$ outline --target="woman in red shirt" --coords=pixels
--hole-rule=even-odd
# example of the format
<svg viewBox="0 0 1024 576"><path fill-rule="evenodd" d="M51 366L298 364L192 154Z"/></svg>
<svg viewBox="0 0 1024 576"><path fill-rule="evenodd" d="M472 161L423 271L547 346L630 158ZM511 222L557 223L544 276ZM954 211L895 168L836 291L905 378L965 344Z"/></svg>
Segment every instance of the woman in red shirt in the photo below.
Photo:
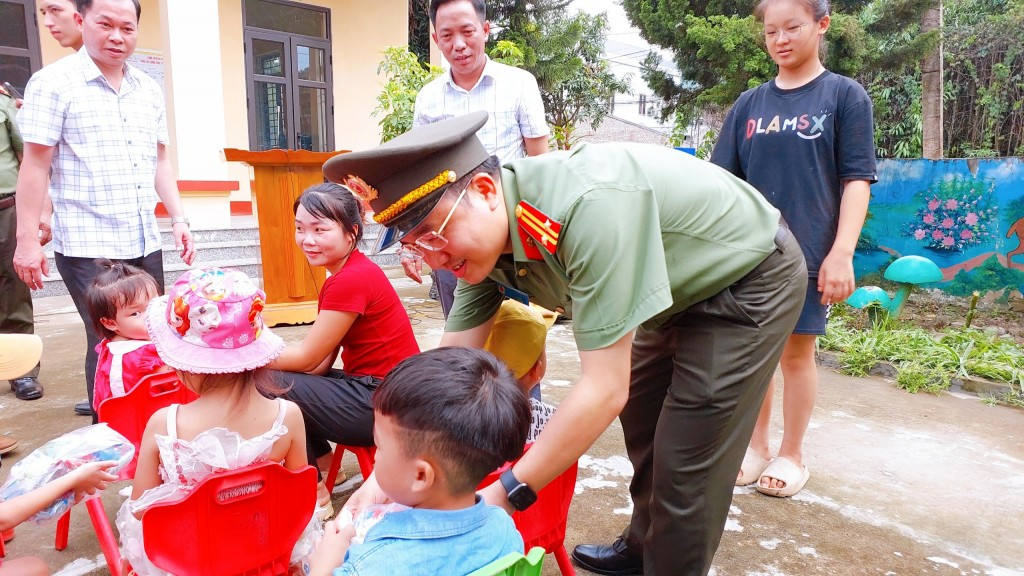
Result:
<svg viewBox="0 0 1024 576"><path fill-rule="evenodd" d="M373 413L371 395L382 379L398 362L420 351L406 311L385 273L357 248L363 233L363 214L361 202L347 189L332 182L308 188L295 203L295 241L311 265L325 267L330 274L320 291L317 318L301 343L287 346L278 358L270 364L282 385L288 388L281 396L298 404L303 412L307 437L307 454L311 465L331 452L328 441L351 446L373 446ZM321 486L319 502L325 504L329 496ZM343 368L333 367L340 352Z"/></svg>

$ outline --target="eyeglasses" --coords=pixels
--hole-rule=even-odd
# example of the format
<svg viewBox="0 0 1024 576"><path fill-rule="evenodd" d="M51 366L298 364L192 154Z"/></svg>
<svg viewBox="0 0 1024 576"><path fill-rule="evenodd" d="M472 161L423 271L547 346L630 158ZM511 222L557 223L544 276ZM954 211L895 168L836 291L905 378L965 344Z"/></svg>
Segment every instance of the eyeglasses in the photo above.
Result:
<svg viewBox="0 0 1024 576"><path fill-rule="evenodd" d="M782 28L771 31L765 31L764 36L767 41L774 41L778 39L783 39L787 38L792 39L798 39L802 31L803 27L811 23L811 21L807 21L807 22L782 29Z"/></svg>
<svg viewBox="0 0 1024 576"><path fill-rule="evenodd" d="M398 252L400 259L405 259L422 260L424 256L423 251L437 252L443 249L448 245L448 241L442 234L445 228L468 189L469 185L461 192L452 206L449 212L437 230L428 232L422 235L414 241L414 244L402 244Z"/></svg>

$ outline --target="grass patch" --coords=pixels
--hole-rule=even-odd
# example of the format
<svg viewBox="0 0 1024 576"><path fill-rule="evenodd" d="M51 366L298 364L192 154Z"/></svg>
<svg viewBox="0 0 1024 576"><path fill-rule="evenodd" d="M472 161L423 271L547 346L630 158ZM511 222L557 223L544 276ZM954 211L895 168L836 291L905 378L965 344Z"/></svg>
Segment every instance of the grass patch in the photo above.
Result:
<svg viewBox="0 0 1024 576"><path fill-rule="evenodd" d="M838 352L841 372L855 376L864 376L878 362L889 362L897 368L897 386L911 392L924 391L938 393L949 387L952 378L974 376L1011 385L1014 390L998 402L1024 407L1024 351L1010 336L1001 336L993 330L982 330L974 328L957 329L949 328L939 332L930 331L899 320L888 319L873 327L864 313L845 305L840 305L833 308L826 335L819 339L819 347Z"/></svg>
<svg viewBox="0 0 1024 576"><path fill-rule="evenodd" d="M950 386L951 376L947 373L912 362L905 362L898 367L896 379L896 386L910 393L916 393L923 390L937 395Z"/></svg>

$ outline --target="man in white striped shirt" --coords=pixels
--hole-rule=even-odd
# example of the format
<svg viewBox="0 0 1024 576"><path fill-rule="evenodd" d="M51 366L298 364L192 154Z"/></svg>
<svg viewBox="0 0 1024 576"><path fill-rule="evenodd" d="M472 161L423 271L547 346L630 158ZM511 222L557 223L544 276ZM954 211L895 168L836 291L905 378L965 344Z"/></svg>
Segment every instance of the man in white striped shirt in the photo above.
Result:
<svg viewBox="0 0 1024 576"><path fill-rule="evenodd" d="M17 192L18 231L14 264L20 278L32 289L42 288L42 277L48 273L47 260L37 237L39 218L48 187L53 203L53 245L57 267L84 322L88 338L85 370L89 402L75 412L90 414L98 337L93 331L84 296L99 270L95 258L127 261L151 273L163 292L163 272L161 242L154 212L158 196L170 215L176 245L185 264L191 264L195 255L194 243L184 215L166 146L168 141L163 94L155 81L125 62L135 49L137 27L141 9L138 0L78 0L78 8L83 20L83 49L35 73L29 83L19 121L25 145Z"/></svg>
<svg viewBox="0 0 1024 576"><path fill-rule="evenodd" d="M428 10L433 30L432 37L450 65L450 69L421 89L416 99L413 127L461 116L481 109L488 113L488 122L475 134L486 150L504 163L527 156L535 156L547 152L549 130L539 89L535 78L528 71L492 61L486 55L484 47L490 31L484 0L431 0ZM433 273L445 317L451 308L457 279L449 271L440 270ZM407 276L421 282L417 262L403 261Z"/></svg>

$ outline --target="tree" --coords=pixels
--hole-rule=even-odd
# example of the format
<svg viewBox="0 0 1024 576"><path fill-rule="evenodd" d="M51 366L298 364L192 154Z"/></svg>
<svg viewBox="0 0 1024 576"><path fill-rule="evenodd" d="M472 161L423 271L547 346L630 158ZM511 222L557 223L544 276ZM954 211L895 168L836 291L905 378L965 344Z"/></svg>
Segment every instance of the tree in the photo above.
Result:
<svg viewBox="0 0 1024 576"><path fill-rule="evenodd" d="M488 19L500 28L496 39L514 39L516 35L525 33L537 23L546 21L554 15L563 14L568 10L572 0L488 0Z"/></svg>
<svg viewBox="0 0 1024 576"><path fill-rule="evenodd" d="M617 93L630 93L629 79L619 79L610 70L608 63L602 57L608 20L605 14L591 16L581 11L574 15L552 17L544 26L543 41L536 46L537 62L534 72L537 77L545 107L547 120L552 127L557 149L568 149L575 143L574 132L582 122L588 122L595 130L608 112L609 104Z"/></svg>
<svg viewBox="0 0 1024 576"><path fill-rule="evenodd" d="M746 16L750 14L750 2L741 0L701 0L673 2L654 0L623 0L622 4L630 20L640 31L643 38L652 44L674 52L674 65L681 72L682 80L678 81L658 69L661 59L653 52L646 58L643 76L654 92L665 104L662 108L663 119L669 118L675 111L676 105L695 103L703 91L717 85L722 76L713 66L706 65L701 58L693 57L701 48L687 33L690 26L697 21L713 15L734 16ZM747 37L752 40L756 38L752 26Z"/></svg>
<svg viewBox="0 0 1024 576"><path fill-rule="evenodd" d="M922 64L922 111L923 119L922 126L923 132L922 136L923 156L930 159L938 159L943 157L943 68L942 45L940 41L925 58ZM942 29L942 0L935 0L934 6L925 12L920 30L927 33Z"/></svg>
<svg viewBox="0 0 1024 576"><path fill-rule="evenodd" d="M416 55L419 61L423 63L429 62L430 54L430 26L428 9L430 0L409 0L408 32L409 42L409 51Z"/></svg>
<svg viewBox="0 0 1024 576"><path fill-rule="evenodd" d="M379 124L382 130L381 143L385 142L411 129L413 120L416 97L422 87L443 72L440 67L422 64L415 55L405 47L390 46L383 51L384 57L377 69L377 74L384 74L387 80L377 98L378 105L372 113L374 117L382 116Z"/></svg>
<svg viewBox="0 0 1024 576"><path fill-rule="evenodd" d="M506 40L499 40L488 53L489 57L493 60L514 67L522 67L525 60L525 54L522 48L514 42Z"/></svg>
<svg viewBox="0 0 1024 576"><path fill-rule="evenodd" d="M632 22L649 42L672 51L674 64L683 74L680 82L656 68L661 60L652 53L646 61L643 76L664 102L663 113L665 118L674 113L677 105L690 103L728 105L744 90L770 80L776 71L764 49L761 28L752 15L754 3L747 0L696 0L688 2L667 2L656 0L623 0L623 6ZM934 0L837 0L832 3L832 23L827 38L828 47L825 63L828 68L842 74L854 76L867 70L891 70L918 63L938 42L938 32L920 34L921 16Z"/></svg>
<svg viewBox="0 0 1024 576"><path fill-rule="evenodd" d="M536 77L545 105L546 117L552 128L556 148L567 149L575 142L574 131L583 122L587 122L596 129L607 113L609 103L617 92L630 93L629 79L619 79L611 72L608 64L602 57L607 27L607 16L603 14L592 16L583 12L567 15L568 0L539 0L533 1L507 0L491 4L492 23L500 29L489 52L493 59L507 60L512 44L520 49L514 60Z"/></svg>
<svg viewBox="0 0 1024 576"><path fill-rule="evenodd" d="M1024 154L1024 64L1024 44L1021 40L1021 32L1024 28L1024 0L946 0L944 7L945 106L944 111L948 157L1020 156Z"/></svg>

